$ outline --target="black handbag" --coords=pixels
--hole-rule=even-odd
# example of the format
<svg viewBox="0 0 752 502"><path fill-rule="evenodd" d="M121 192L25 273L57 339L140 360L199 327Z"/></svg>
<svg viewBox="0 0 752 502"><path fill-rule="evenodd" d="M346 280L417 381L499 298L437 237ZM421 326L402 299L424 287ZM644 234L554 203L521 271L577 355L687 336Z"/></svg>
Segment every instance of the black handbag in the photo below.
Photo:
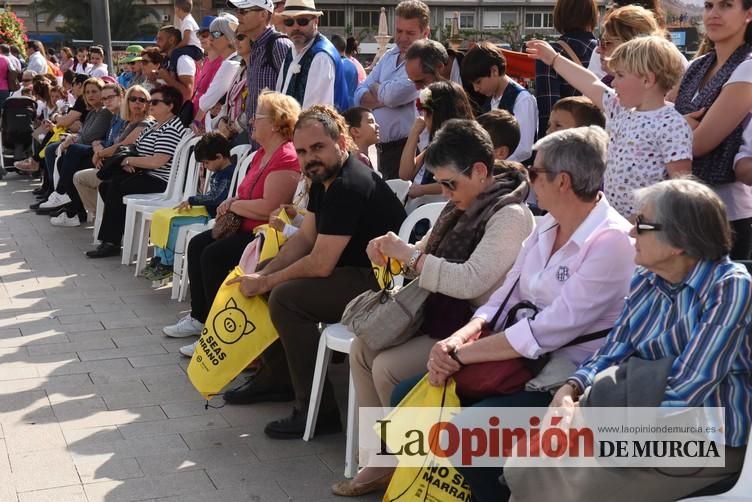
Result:
<svg viewBox="0 0 752 502"><path fill-rule="evenodd" d="M135 145L121 145L113 155L103 160L102 167L98 170L96 174L99 179L103 181L112 179L114 175L122 171L122 161L128 157L135 157L140 156L136 149Z"/></svg>

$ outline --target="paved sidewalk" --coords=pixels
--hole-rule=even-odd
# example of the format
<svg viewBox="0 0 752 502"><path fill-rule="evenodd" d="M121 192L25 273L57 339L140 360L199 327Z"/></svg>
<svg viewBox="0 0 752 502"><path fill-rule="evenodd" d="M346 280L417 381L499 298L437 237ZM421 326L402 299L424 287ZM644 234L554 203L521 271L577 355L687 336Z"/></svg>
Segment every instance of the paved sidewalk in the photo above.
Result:
<svg viewBox="0 0 752 502"><path fill-rule="evenodd" d="M304 501L346 500L331 495L329 485L343 477L344 435L324 436L310 442L269 440L262 433L266 422L289 414L290 403L204 410L204 402L184 375L187 361L176 352L187 341L165 338L160 327L177 319L189 306L169 300L169 287L154 291L145 279L133 277L134 268L121 266L118 259L88 260L82 252L91 248L91 228L55 228L48 220L25 209L35 200L30 191L36 184L11 172L0 184L0 502L239 501ZM339 389L346 393L346 364L332 366ZM380 500L377 496L361 500Z"/></svg>

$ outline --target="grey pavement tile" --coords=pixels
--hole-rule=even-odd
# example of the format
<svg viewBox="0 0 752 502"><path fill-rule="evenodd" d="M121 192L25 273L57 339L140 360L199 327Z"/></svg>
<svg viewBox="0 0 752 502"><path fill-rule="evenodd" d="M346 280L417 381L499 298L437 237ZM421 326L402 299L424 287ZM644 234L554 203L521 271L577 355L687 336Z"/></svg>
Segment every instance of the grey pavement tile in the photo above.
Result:
<svg viewBox="0 0 752 502"><path fill-rule="evenodd" d="M33 333L24 333L23 335L5 336L0 335L0 348L5 348L38 345L64 343L70 340L63 331L58 329L53 330L43 330Z"/></svg>
<svg viewBox="0 0 752 502"><path fill-rule="evenodd" d="M112 425L116 425L120 426L126 424L133 425L142 422L160 421L166 417L159 406L151 406L149 407L107 411L97 411L89 415L78 417L73 413L70 419L62 422L60 426L64 429L82 429Z"/></svg>
<svg viewBox="0 0 752 502"><path fill-rule="evenodd" d="M290 500L279 487L276 483L266 483L262 481L254 485L248 484L240 488L207 491L200 493L195 493L173 497L161 498L156 502L217 502L221 501L244 502L280 502Z"/></svg>
<svg viewBox="0 0 752 502"><path fill-rule="evenodd" d="M107 349L95 350L86 350L78 353L79 357L81 361L87 361L111 359L124 358L131 358L134 356L138 356L158 354L166 354L165 349L158 343L144 343L136 346L122 348L116 347Z"/></svg>
<svg viewBox="0 0 752 502"><path fill-rule="evenodd" d="M113 369L101 368L94 370L89 373L91 378L94 383L109 383L128 380L141 380L150 377L158 376L156 377L181 375L185 377L185 371L177 364L162 366L154 366L139 368L133 368L128 362L128 367Z"/></svg>
<svg viewBox="0 0 752 502"><path fill-rule="evenodd" d="M250 449L241 445L227 448L215 448L146 456L137 458L141 470L151 476L211 468L219 468L225 466L252 464L258 464L259 460Z"/></svg>
<svg viewBox="0 0 752 502"><path fill-rule="evenodd" d="M75 462L80 458L84 459L88 457L100 455L110 455L114 458L132 458L163 454L182 452L187 453L188 448L180 435L174 434L124 439L106 439L115 436L108 430L104 431L100 429L91 435L69 444L68 450Z"/></svg>
<svg viewBox="0 0 752 502"><path fill-rule="evenodd" d="M186 495L204 490L211 486L211 482L204 471L192 471L188 472L172 474L155 477L146 477L121 481L101 482L83 485L89 502L123 502L140 501L145 499L181 495Z"/></svg>
<svg viewBox="0 0 752 502"><path fill-rule="evenodd" d="M210 430L201 430L181 433L181 437L191 450L198 450L208 448L216 448L231 447L250 444L251 438L258 433L257 427L245 426L243 427L238 427Z"/></svg>
<svg viewBox="0 0 752 502"><path fill-rule="evenodd" d="M79 354L79 358L81 361L81 352L98 349L117 348L110 338L103 337L101 332L97 332L99 336L88 341L74 341L63 343L46 344L28 347L27 350L30 355L44 355L74 352Z"/></svg>
<svg viewBox="0 0 752 502"><path fill-rule="evenodd" d="M96 444L124 440L118 429L114 424L110 426L106 426L77 429L63 429L64 437L68 445L75 445L79 448Z"/></svg>
<svg viewBox="0 0 752 502"><path fill-rule="evenodd" d="M79 483L80 479L70 456L66 451L54 450L48 450L13 454L9 455L12 471L12 477L14 485L19 492L74 485Z"/></svg>
<svg viewBox="0 0 752 502"><path fill-rule="evenodd" d="M36 424L7 425L4 427L5 441L8 453L12 455L17 453L56 449L65 449L66 442L61 429L58 423L38 423Z"/></svg>
<svg viewBox="0 0 752 502"><path fill-rule="evenodd" d="M182 355L175 353L166 353L162 354L131 357L128 359L134 368L140 368L152 366L159 366L170 365L183 362L184 359Z"/></svg>
<svg viewBox="0 0 752 502"><path fill-rule="evenodd" d="M128 371L133 369L127 359L120 359L97 361L79 361L77 359L62 363L49 363L45 365L39 364L35 366L40 376L55 376L82 373L92 373L100 371L114 372L119 371Z"/></svg>
<svg viewBox="0 0 752 502"><path fill-rule="evenodd" d="M179 402L191 402L199 405L203 405L203 399L194 388L177 391L169 389L152 392L148 391L145 387L138 391L111 395L104 398L109 409L116 409L132 407L155 405L161 405Z"/></svg>
<svg viewBox="0 0 752 502"><path fill-rule="evenodd" d="M151 435L170 434L177 434L202 430L228 428L229 424L217 413L207 411L206 415L200 416L161 420L138 423L132 423L119 426L121 434L126 438L143 437Z"/></svg>
<svg viewBox="0 0 752 502"><path fill-rule="evenodd" d="M123 458L106 453L99 455L73 457L74 464L83 484L112 481L120 481L130 479L143 477L144 473L135 458Z"/></svg>
<svg viewBox="0 0 752 502"><path fill-rule="evenodd" d="M20 493L18 495L18 502L88 502L82 486L77 485L42 490L38 490Z"/></svg>

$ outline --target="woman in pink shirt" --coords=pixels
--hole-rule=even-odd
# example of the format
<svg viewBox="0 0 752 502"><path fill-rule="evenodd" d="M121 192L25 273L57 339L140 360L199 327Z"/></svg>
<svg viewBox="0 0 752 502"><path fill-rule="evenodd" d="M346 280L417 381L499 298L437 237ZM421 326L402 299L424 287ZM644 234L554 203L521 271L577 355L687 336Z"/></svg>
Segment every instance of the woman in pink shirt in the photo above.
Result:
<svg viewBox="0 0 752 502"><path fill-rule="evenodd" d="M11 64L9 58L4 55L0 55L0 109L10 94L10 90L8 74Z"/></svg>

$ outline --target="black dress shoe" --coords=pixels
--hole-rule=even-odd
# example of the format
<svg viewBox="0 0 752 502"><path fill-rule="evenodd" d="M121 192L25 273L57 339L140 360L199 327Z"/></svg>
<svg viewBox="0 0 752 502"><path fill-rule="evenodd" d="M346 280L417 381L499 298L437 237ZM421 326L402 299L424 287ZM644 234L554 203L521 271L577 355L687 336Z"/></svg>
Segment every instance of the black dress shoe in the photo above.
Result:
<svg viewBox="0 0 752 502"><path fill-rule="evenodd" d="M248 378L246 382L235 389L228 391L223 394L224 401L228 404L252 404L262 402L288 402L294 400L294 392L289 386L268 384L261 382L255 375Z"/></svg>
<svg viewBox="0 0 752 502"><path fill-rule="evenodd" d="M267 424L264 431L267 436L274 439L301 439L305 431L307 417L307 413L302 412L294 408L290 416ZM338 410L328 413L320 412L317 421L315 433L317 435L334 434L342 431L342 426L340 416Z"/></svg>
<svg viewBox="0 0 752 502"><path fill-rule="evenodd" d="M56 217L64 213L67 213L68 209L68 207L67 206L63 206L52 210L47 214L52 217ZM37 211L37 214L42 214L44 213L40 213L41 209Z"/></svg>
<svg viewBox="0 0 752 502"><path fill-rule="evenodd" d="M110 243L106 242L102 242L95 250L87 251L86 256L90 258L101 258L114 256L118 256L120 253L120 246Z"/></svg>
<svg viewBox="0 0 752 502"><path fill-rule="evenodd" d="M40 186L31 191L34 196L39 195L46 193L46 188L42 186Z"/></svg>
<svg viewBox="0 0 752 502"><path fill-rule="evenodd" d="M35 212L39 215L56 216L66 211L70 203L50 208L37 208Z"/></svg>
<svg viewBox="0 0 752 502"><path fill-rule="evenodd" d="M29 208L29 209L34 210L38 210L40 205L48 199L46 198L38 200L39 201L35 203L30 205Z"/></svg>

